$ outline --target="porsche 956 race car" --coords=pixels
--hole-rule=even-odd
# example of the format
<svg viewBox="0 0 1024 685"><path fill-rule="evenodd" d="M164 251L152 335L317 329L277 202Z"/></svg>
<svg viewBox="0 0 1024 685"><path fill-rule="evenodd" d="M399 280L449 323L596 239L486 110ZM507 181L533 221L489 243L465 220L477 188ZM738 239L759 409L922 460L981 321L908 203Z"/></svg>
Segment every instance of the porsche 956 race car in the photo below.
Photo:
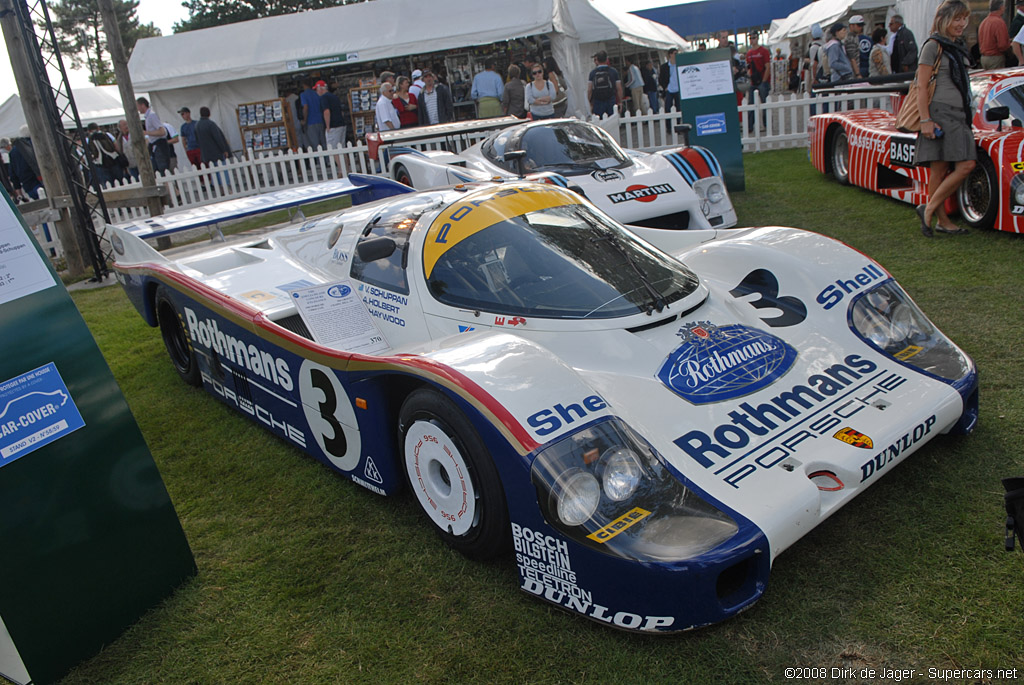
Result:
<svg viewBox="0 0 1024 685"><path fill-rule="evenodd" d="M605 130L593 124L575 119L547 120L525 123L509 117L481 122L465 122L371 134L367 137L372 153L377 150L393 179L419 189L476 181L486 181L496 177L511 179L521 175L527 179L577 189L599 208L622 223L669 229L734 227L737 219L722 176L721 164L709 150L694 145L648 153L622 149ZM493 130L485 139L456 155L442 150L418 150L408 146L411 141L440 136L449 137L476 130L482 124Z"/></svg>
<svg viewBox="0 0 1024 685"><path fill-rule="evenodd" d="M921 447L942 434L969 432L978 420L977 377L973 361L931 323L882 265L832 239L792 228L674 231L622 226L572 190L526 182L472 184L418 193L385 179L351 178L357 206L255 239L171 261L145 243L143 231L121 226L113 234L118 279L147 324L159 328L177 374L361 486L384 496L409 488L428 523L447 544L472 558L514 555L522 591L597 621L634 631L679 631L720 621L754 604L766 587L774 558ZM382 183L402 194L371 201Z"/></svg>
<svg viewBox="0 0 1024 685"><path fill-rule="evenodd" d="M973 72L970 79L974 105L973 130L978 149L978 164L954 195L949 210L958 210L966 223L975 228L988 228L1019 233L1024 229L1024 130L1024 68ZM884 109L868 109L817 115L809 118L810 156L814 167L824 173L831 173L839 183L855 185L915 205L927 202L929 168L913 166L917 135L896 130L894 114Z"/></svg>

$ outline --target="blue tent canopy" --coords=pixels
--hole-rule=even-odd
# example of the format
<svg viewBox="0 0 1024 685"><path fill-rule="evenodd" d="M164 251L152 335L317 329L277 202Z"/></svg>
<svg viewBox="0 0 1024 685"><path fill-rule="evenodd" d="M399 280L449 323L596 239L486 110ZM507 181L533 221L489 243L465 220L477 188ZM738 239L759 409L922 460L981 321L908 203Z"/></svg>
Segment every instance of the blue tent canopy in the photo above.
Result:
<svg viewBox="0 0 1024 685"><path fill-rule="evenodd" d="M809 0L761 0L755 3L748 0L704 0L702 1L634 11L631 13L668 26L682 37L699 36L726 29L731 33L753 28L768 27L773 19L782 18L807 4Z"/></svg>

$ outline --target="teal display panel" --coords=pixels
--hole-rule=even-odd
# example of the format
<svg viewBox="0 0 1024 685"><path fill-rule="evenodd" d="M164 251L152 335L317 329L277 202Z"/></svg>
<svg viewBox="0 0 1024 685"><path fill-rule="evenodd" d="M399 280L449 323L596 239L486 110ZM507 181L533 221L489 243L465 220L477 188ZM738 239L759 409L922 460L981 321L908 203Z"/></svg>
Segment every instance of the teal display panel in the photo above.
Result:
<svg viewBox="0 0 1024 685"><path fill-rule="evenodd" d="M0 357L0 625L0 675L16 683L46 683L56 681L80 661L91 657L196 572L193 556L157 468L123 396L86 325L67 292L4 191L0 205L0 327L3 353Z"/></svg>
<svg viewBox="0 0 1024 685"><path fill-rule="evenodd" d="M727 188L731 191L741 191L745 189L745 178L743 165L741 131L736 95L733 85L730 51L726 49L678 53L676 59L680 88L682 120L692 127L689 138L690 144L706 147L714 153L722 167Z"/></svg>

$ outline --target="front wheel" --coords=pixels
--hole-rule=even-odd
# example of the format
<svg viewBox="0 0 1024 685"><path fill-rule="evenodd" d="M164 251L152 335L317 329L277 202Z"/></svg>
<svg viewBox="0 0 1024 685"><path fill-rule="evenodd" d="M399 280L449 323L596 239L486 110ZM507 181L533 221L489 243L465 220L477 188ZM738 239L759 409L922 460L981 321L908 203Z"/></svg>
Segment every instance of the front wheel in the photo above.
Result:
<svg viewBox="0 0 1024 685"><path fill-rule="evenodd" d="M999 207L999 188L997 172L993 163L987 156L980 154L977 164L957 190L956 198L962 218L971 228L993 228Z"/></svg>
<svg viewBox="0 0 1024 685"><path fill-rule="evenodd" d="M832 172L836 181L843 185L850 185L849 172L849 149L848 138L845 130L839 127L832 136L831 145L831 162Z"/></svg>
<svg viewBox="0 0 1024 685"><path fill-rule="evenodd" d="M197 363L196 357L177 310L174 305L166 286L160 285L156 291L155 304L157 320L166 349L173 364L180 377L188 384L197 387L202 385L201 372Z"/></svg>
<svg viewBox="0 0 1024 685"><path fill-rule="evenodd" d="M410 174L404 165L399 164L395 166L394 175L395 180L410 187L414 187Z"/></svg>
<svg viewBox="0 0 1024 685"><path fill-rule="evenodd" d="M506 502L499 475L483 442L469 420L446 396L431 388L421 388L410 394L403 404L399 416L398 436L407 481L422 511L445 543L469 558L484 559L496 556L508 548L510 526Z"/></svg>

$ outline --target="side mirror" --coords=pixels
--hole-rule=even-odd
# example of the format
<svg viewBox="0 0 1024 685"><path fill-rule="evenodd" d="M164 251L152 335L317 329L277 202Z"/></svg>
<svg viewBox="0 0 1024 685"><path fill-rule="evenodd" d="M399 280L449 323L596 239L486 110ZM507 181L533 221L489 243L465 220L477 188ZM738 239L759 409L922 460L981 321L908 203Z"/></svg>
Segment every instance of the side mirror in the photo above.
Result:
<svg viewBox="0 0 1024 685"><path fill-rule="evenodd" d="M1002 121L1009 118L1009 106L999 106L997 107L988 108L985 113L985 117L986 121Z"/></svg>
<svg viewBox="0 0 1024 685"><path fill-rule="evenodd" d="M525 177L524 160L526 156L526 150L515 150L513 151L508 151L504 153L503 157L506 162L515 162L516 164L517 172L520 178Z"/></svg>
<svg viewBox="0 0 1024 685"><path fill-rule="evenodd" d="M395 251L397 246L395 240L389 237L379 237L370 239L363 240L357 244L356 251L358 258L365 263L371 262L390 257Z"/></svg>
<svg viewBox="0 0 1024 685"><path fill-rule="evenodd" d="M567 187L570 191L574 192L582 197L586 198L587 196L585 192L582 187L576 184L572 184Z"/></svg>
<svg viewBox="0 0 1024 685"><path fill-rule="evenodd" d="M689 146L689 134L692 129L692 125L683 123L685 124L679 124L674 127L675 133L682 135L683 139L684 145Z"/></svg>

